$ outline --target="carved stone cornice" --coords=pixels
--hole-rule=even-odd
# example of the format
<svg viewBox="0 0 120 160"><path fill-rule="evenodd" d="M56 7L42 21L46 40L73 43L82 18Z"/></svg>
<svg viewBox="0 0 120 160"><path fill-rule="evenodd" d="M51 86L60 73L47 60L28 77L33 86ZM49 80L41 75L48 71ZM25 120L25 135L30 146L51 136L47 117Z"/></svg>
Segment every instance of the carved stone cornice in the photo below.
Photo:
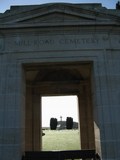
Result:
<svg viewBox="0 0 120 160"><path fill-rule="evenodd" d="M112 11L105 8L100 5L102 4L78 4L60 3L52 3L48 4L31 6L19 6L11 7L11 9L0 15L0 28L9 28L36 27L53 26L57 26L76 25L119 25L120 23L120 12L116 12L116 10Z"/></svg>

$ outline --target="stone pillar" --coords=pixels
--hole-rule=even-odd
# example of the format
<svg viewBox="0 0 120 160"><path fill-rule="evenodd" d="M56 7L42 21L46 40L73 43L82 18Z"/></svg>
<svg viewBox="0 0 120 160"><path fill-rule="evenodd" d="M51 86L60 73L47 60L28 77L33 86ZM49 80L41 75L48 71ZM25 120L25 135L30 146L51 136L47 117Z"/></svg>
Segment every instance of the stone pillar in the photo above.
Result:
<svg viewBox="0 0 120 160"><path fill-rule="evenodd" d="M26 91L26 110L25 114L26 112L25 121L25 151L32 151L33 149L33 114L32 99L32 88L29 84L29 87L27 84Z"/></svg>
<svg viewBox="0 0 120 160"><path fill-rule="evenodd" d="M25 119L24 112L24 85L24 76L22 68L20 64L19 63L15 63L13 59L12 61L11 55L2 55L4 56L0 56L0 160L20 160L24 151L24 117Z"/></svg>
<svg viewBox="0 0 120 160"><path fill-rule="evenodd" d="M94 119L93 115L94 111L93 110L93 105L91 91L91 85L89 84L85 86L86 98L87 105L86 103L87 117L88 129L89 143L89 148L91 149L95 149L95 138L94 123Z"/></svg>
<svg viewBox="0 0 120 160"><path fill-rule="evenodd" d="M27 86L26 95L26 122L25 127L26 125L25 130L25 151L40 151L41 149L42 139L42 135L41 118L41 102L40 104L41 100L40 95L39 93L36 93L35 89L31 86Z"/></svg>
<svg viewBox="0 0 120 160"><path fill-rule="evenodd" d="M94 149L95 147L94 138L94 134L93 119L92 111L93 111L91 107L90 93L88 93L88 89L86 88L89 86L82 86L80 92L79 96L78 94L79 104L79 109L80 127L81 143L81 149Z"/></svg>
<svg viewBox="0 0 120 160"><path fill-rule="evenodd" d="M104 51L103 58L98 60L100 61L96 63L98 64L94 64L95 77L94 82L94 87L95 107L95 114L94 116L97 127L96 134L98 130L99 137L98 140L96 135L96 142L97 146L101 146L101 153L102 159L109 160L116 160L120 159L120 149L119 151L120 145L120 118L120 55L119 51Z"/></svg>
<svg viewBox="0 0 120 160"><path fill-rule="evenodd" d="M41 134L42 136L41 129L41 112L40 99L40 95L34 92L33 93L32 97L33 95L33 101L32 105L33 109L33 151L40 151L41 149L41 142L42 144L41 139Z"/></svg>

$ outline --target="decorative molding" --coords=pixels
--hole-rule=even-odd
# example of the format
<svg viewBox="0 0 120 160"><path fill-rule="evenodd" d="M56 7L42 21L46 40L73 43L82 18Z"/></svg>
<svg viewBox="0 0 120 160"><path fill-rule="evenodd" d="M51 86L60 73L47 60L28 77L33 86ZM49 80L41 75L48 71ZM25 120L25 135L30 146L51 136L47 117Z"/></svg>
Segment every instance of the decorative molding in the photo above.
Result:
<svg viewBox="0 0 120 160"><path fill-rule="evenodd" d="M88 7L85 7L85 5L79 4L74 4L54 3L52 4L38 5L31 7L33 6L25 6L11 7L11 9L0 16L0 24L3 25L20 25L20 27L25 25L25 26L29 24L30 26L34 24L36 25L39 24L43 25L47 24L52 25L54 22L54 24L77 23L85 24L88 23L93 25L98 23L98 24L102 23L101 24L120 22L120 18L119 14L110 14L107 9L105 9L101 6L100 8L100 5L96 6L96 8L91 8L91 6L89 3Z"/></svg>

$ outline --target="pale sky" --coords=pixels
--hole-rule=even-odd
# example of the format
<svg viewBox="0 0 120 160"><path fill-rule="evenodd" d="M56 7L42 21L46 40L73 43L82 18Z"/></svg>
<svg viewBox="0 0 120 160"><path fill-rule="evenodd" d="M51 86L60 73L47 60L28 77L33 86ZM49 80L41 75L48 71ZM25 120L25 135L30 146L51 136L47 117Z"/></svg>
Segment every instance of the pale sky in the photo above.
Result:
<svg viewBox="0 0 120 160"><path fill-rule="evenodd" d="M72 117L74 122L75 121L78 122L78 105L77 96L55 96L51 97L42 97L42 126L45 127L49 127L50 122L50 118L57 118L58 121L60 121L60 116L62 116L62 120L65 121L67 117Z"/></svg>
<svg viewBox="0 0 120 160"><path fill-rule="evenodd" d="M50 3L55 2L59 2L74 3L102 3L102 6L107 7L105 8L115 9L116 3L119 1L117 0L0 0L0 13L2 13L6 10L10 8L11 5L28 5L39 4Z"/></svg>

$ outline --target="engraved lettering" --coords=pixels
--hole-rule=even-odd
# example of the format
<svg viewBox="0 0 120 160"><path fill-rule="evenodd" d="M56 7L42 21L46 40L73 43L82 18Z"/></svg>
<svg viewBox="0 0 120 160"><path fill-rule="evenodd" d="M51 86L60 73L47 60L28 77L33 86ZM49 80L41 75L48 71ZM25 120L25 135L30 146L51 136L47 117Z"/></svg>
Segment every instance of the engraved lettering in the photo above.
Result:
<svg viewBox="0 0 120 160"><path fill-rule="evenodd" d="M60 39L59 42L61 44L77 44L75 45L80 44L89 44L98 43L98 39L90 38L83 38L81 39Z"/></svg>
<svg viewBox="0 0 120 160"><path fill-rule="evenodd" d="M80 44L80 42L81 44L80 39L60 39L59 42L61 44Z"/></svg>
<svg viewBox="0 0 120 160"><path fill-rule="evenodd" d="M83 44L89 44L92 43L90 44L97 43L98 43L98 39L90 38L83 38L81 39Z"/></svg>
<svg viewBox="0 0 120 160"><path fill-rule="evenodd" d="M18 46L31 46L32 44L30 40L18 40L20 41L15 41L15 44Z"/></svg>
<svg viewBox="0 0 120 160"><path fill-rule="evenodd" d="M64 45L68 47L78 47L76 48L87 47L85 46L90 45L90 48L92 44L94 47L94 45L99 43L99 39L97 38L89 37L85 36L79 37L81 36L69 36L67 37L66 35L66 38L62 38L62 36L58 36L58 38L54 37L51 37L51 39L46 37L38 36L40 37L35 36L37 37L30 37L29 40L27 36L25 39L21 38L23 39L18 38L20 39L15 39L14 44L15 45L17 46L15 47L23 47L24 50L24 48L26 49L30 49L28 50L33 49L31 50L36 49L44 50L47 49L53 49L54 46L58 47L58 50L61 46L63 47Z"/></svg>
<svg viewBox="0 0 120 160"><path fill-rule="evenodd" d="M34 45L36 46L43 45L47 44L45 45L54 44L54 40L48 39L44 40L34 40Z"/></svg>

